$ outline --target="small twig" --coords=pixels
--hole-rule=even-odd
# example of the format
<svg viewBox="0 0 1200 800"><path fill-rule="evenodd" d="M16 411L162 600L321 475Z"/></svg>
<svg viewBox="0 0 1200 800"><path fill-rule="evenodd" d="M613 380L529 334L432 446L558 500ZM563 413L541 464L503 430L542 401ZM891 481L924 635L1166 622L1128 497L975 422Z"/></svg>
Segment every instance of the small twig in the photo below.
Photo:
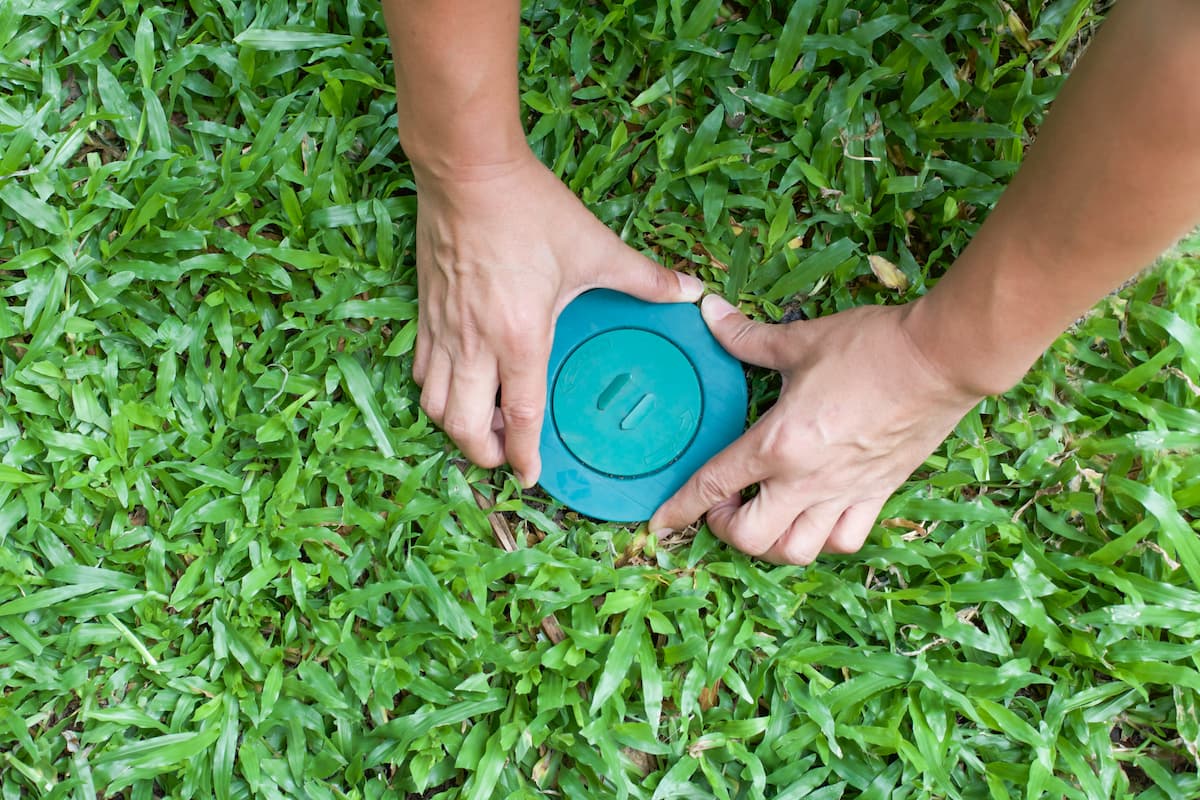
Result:
<svg viewBox="0 0 1200 800"><path fill-rule="evenodd" d="M955 617L961 622L965 624L971 624L977 615L979 610L978 606L969 606L956 612Z"/></svg>
<svg viewBox="0 0 1200 800"><path fill-rule="evenodd" d="M283 373L283 378L277 392L264 404L263 409L264 412L272 406L285 391L286 383L290 376L287 368L280 364L274 364L270 366L277 366Z"/></svg>
<svg viewBox="0 0 1200 800"><path fill-rule="evenodd" d="M1195 396L1200 397L1200 387L1185 373L1177 367L1171 366L1167 371L1173 375L1181 379Z"/></svg>
<svg viewBox="0 0 1200 800"><path fill-rule="evenodd" d="M1061 484L1047 489L1040 489L1036 491L1034 496L1024 503L1013 515L1011 519L1014 523L1019 522L1021 517L1026 510L1038 500L1046 496L1061 494L1062 488Z"/></svg>
<svg viewBox="0 0 1200 800"><path fill-rule="evenodd" d="M1181 566L1180 562L1170 557L1167 553L1161 546L1154 542L1149 540L1143 540L1140 544L1141 548L1151 550L1157 553L1166 563L1171 571L1179 570Z"/></svg>
<svg viewBox="0 0 1200 800"><path fill-rule="evenodd" d="M472 491L480 508L486 513L495 538L501 547L508 552L515 552L518 548L517 541L507 520L499 513L491 510L493 506L489 499L473 486ZM552 613L541 619L541 628L547 637L552 643L557 644L565 639L565 635L554 614Z"/></svg>
<svg viewBox="0 0 1200 800"><path fill-rule="evenodd" d="M943 637L939 636L930 642L914 651L906 651L896 650L897 654L907 657L915 657L924 653L931 649L938 647L949 642Z"/></svg>
<svg viewBox="0 0 1200 800"><path fill-rule="evenodd" d="M902 518L896 517L882 520L879 523L885 527L905 529L909 532L901 535L901 540L907 542L913 541L926 538L931 530L916 522Z"/></svg>

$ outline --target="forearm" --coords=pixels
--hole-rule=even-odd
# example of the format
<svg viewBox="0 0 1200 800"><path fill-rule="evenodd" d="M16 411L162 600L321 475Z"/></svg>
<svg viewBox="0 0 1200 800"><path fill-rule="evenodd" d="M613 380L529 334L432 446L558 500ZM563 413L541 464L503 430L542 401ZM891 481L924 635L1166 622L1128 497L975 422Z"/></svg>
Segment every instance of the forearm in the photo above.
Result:
<svg viewBox="0 0 1200 800"><path fill-rule="evenodd" d="M958 384L983 394L1003 391L1016 382L1047 345L1079 315L1125 279L1144 267L1200 221L1200 4L1192 0L1129 1L1120 3L1065 85L1022 168L967 250L934 289L914 307L906 323L918 346Z"/></svg>
<svg viewBox="0 0 1200 800"><path fill-rule="evenodd" d="M520 119L517 80L517 43L520 0L381 0L392 46L397 94L398 121L401 144L421 179L425 174L435 177L467 170L502 166L521 156L526 147Z"/></svg>

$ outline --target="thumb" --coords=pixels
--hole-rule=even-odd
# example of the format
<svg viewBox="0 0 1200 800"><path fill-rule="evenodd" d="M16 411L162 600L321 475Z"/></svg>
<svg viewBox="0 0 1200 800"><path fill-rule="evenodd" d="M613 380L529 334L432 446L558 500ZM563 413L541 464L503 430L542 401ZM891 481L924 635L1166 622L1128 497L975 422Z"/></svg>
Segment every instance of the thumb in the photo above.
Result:
<svg viewBox="0 0 1200 800"><path fill-rule="evenodd" d="M661 266L617 239L619 250L609 265L609 279L604 281L609 287L649 302L662 303L693 303L700 299L705 287L698 278Z"/></svg>
<svg viewBox="0 0 1200 800"><path fill-rule="evenodd" d="M783 327L753 321L744 315L734 306L719 295L711 294L705 296L701 304L702 316L713 335L726 351L742 362L771 369L780 370L783 365Z"/></svg>

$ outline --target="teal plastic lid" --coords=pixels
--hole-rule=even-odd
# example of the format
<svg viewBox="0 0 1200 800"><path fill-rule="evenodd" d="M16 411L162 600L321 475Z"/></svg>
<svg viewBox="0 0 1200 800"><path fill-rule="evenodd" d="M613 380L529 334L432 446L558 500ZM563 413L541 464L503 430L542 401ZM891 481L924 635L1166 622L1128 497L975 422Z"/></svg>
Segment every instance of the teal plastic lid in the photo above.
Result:
<svg viewBox="0 0 1200 800"><path fill-rule="evenodd" d="M578 297L559 317L548 372L547 414L541 441L542 487L555 498L578 511L597 519L626 522L647 520L701 465L737 437L744 429L747 401L745 381L741 365L721 348L706 327L697 307L690 304L651 304L613 291L596 290Z"/></svg>

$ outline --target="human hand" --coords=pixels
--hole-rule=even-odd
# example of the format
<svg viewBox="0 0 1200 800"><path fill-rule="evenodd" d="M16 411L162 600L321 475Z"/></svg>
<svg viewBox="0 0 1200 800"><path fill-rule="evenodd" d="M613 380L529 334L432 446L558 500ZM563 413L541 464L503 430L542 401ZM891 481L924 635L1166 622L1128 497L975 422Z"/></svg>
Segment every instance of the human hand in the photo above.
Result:
<svg viewBox="0 0 1200 800"><path fill-rule="evenodd" d="M739 550L775 563L808 564L820 553L850 553L860 549L886 499L927 457L980 398L959 387L922 354L904 326L914 305L861 307L811 321L772 325L751 321L717 295L705 296L701 309L711 331L728 352L745 362L781 371L784 382L778 401L749 431L702 467L652 518L649 529L657 533L683 528L707 512L707 524L714 534ZM739 492L758 483L758 495L744 504Z"/></svg>
<svg viewBox="0 0 1200 800"><path fill-rule="evenodd" d="M418 190L417 255L419 318L413 373L422 390L421 406L475 464L491 468L508 460L526 488L536 482L540 471L539 447L546 392L546 372L556 317L573 298L590 288L607 287L653 302L695 302L704 290L698 279L662 267L631 248L603 224L530 152L514 162L472 168L433 178L416 169Z"/></svg>

